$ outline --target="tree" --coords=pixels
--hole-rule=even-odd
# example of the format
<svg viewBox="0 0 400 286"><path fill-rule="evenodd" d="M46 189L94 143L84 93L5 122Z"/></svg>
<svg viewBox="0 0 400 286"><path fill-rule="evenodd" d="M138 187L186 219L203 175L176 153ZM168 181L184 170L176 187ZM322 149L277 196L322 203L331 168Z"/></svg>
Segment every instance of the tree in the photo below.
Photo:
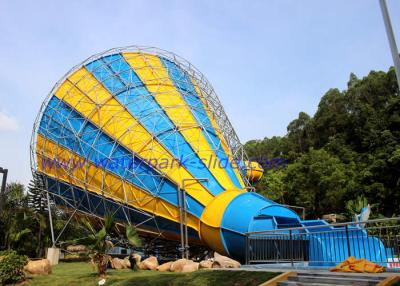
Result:
<svg viewBox="0 0 400 286"><path fill-rule="evenodd" d="M276 170L274 169L270 169L265 172L263 176L260 180L255 186L256 187L256 191L267 198L272 200L283 204L285 203L284 196L287 190L286 186L284 182L285 171L281 169Z"/></svg>
<svg viewBox="0 0 400 286"><path fill-rule="evenodd" d="M365 77L360 79L352 73L346 90L330 89L322 96L315 114L311 117L300 111L298 118L288 124L286 136L267 138L261 140L252 140L244 145L250 157L256 157L259 164L263 157L279 156L285 158L288 166L281 176L283 187L283 200L289 204L297 204L311 208L306 212L318 215L332 211L337 212L345 211L345 202L355 200L359 196L363 196L375 206L373 211L388 217L399 214L400 194L400 96L394 69L390 68L388 72L372 71ZM272 197L270 191L277 187L270 184L276 179L275 174L266 172L266 177L259 182L256 190ZM346 186L340 182L336 187L335 180L346 182ZM336 198L336 194L343 200L340 204Z"/></svg>
<svg viewBox="0 0 400 286"><path fill-rule="evenodd" d="M7 184L2 212L0 213L1 229L1 249L6 249L10 250L14 246L25 236L30 233L31 233L31 229L27 226L28 224L29 216L26 215L29 211L27 204L27 200L24 188L22 184L14 182Z"/></svg>
<svg viewBox="0 0 400 286"><path fill-rule="evenodd" d="M45 247L50 245L50 234L47 205L47 198L44 202L44 189L36 187L35 183L31 183L27 193L23 184L12 182L7 185L4 207L0 215L0 250L8 249L17 249L19 254L24 254L30 257L43 257ZM65 211L56 210L52 207L52 215L54 228L56 233L60 232L65 223L67 215ZM71 221L64 232L63 238L70 239L82 234L81 226L75 221Z"/></svg>
<svg viewBox="0 0 400 286"><path fill-rule="evenodd" d="M71 242L86 245L89 249L92 261L97 267L99 277L100 276L106 276L107 264L109 260L109 256L107 254L108 251L115 246L111 239L112 236L118 236L119 231L114 220L114 216L110 214L106 214L104 218L104 223L101 229L97 231L93 224L87 219L82 220L83 225L88 233L86 237L75 239ZM141 245L141 242L135 228L131 225L125 225L125 237L128 243L133 246L137 247Z"/></svg>
<svg viewBox="0 0 400 286"><path fill-rule="evenodd" d="M29 184L28 189L28 205L33 212L33 216L37 222L38 228L37 233L37 245L35 250L37 257L42 257L44 253L45 240L46 233L48 229L47 214L48 210L47 205L47 199L44 190L44 184L40 175L34 173L33 178Z"/></svg>
<svg viewBox="0 0 400 286"><path fill-rule="evenodd" d="M311 150L307 153L302 155L292 164L288 166L285 181L288 190L286 194L288 203L306 207L308 216L311 217L319 217L326 213L335 212L341 212L343 209L343 200L346 199L346 194L355 191L354 172L351 166L343 164L337 157L322 149L318 150Z"/></svg>
<svg viewBox="0 0 400 286"><path fill-rule="evenodd" d="M28 203L29 207L39 213L46 212L47 212L47 200L45 192L45 185L43 181L43 179L39 174L35 173L34 172L33 177L28 186Z"/></svg>
<svg viewBox="0 0 400 286"><path fill-rule="evenodd" d="M291 151L298 153L304 152L308 149L310 145L311 129L311 119L309 115L303 112L299 112L298 118L289 123L287 127L287 136L289 140L290 144Z"/></svg>

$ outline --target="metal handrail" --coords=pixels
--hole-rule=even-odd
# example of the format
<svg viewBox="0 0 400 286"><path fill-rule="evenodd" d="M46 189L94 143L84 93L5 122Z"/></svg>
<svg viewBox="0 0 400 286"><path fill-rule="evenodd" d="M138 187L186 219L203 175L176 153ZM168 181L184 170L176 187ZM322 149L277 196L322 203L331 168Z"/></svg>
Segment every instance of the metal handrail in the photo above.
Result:
<svg viewBox="0 0 400 286"><path fill-rule="evenodd" d="M292 209L300 209L302 212L302 220L305 220L305 207L298 206L292 205L285 204L281 205Z"/></svg>
<svg viewBox="0 0 400 286"><path fill-rule="evenodd" d="M367 224L382 222L393 221L400 221L400 217L395 217L393 218L388 218L369 220L365 221L353 222L338 223L322 225L309 226L297 227L288 228L276 229L260 231L248 232L245 233L245 235L259 234L266 233L274 233L282 231L297 230L314 229L328 227L340 227L352 225Z"/></svg>

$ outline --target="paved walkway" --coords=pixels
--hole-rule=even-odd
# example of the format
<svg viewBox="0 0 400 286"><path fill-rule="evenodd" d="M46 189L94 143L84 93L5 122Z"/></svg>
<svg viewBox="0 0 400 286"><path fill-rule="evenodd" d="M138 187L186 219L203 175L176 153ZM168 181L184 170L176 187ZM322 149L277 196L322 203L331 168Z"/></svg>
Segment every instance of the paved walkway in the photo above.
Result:
<svg viewBox="0 0 400 286"><path fill-rule="evenodd" d="M281 272L279 273L290 271L294 271L298 273L304 273L319 274L328 273L332 275L342 276L344 273L338 272L331 272L327 269L293 269L284 267L280 268L276 266L274 267L268 267L264 265L242 265L242 268L226 268L222 269L220 268L212 270L242 271L254 271L277 272ZM345 273L347 275L352 276L372 276L376 277L378 276L382 277L386 277L394 275L400 275L400 272L386 272L382 273Z"/></svg>

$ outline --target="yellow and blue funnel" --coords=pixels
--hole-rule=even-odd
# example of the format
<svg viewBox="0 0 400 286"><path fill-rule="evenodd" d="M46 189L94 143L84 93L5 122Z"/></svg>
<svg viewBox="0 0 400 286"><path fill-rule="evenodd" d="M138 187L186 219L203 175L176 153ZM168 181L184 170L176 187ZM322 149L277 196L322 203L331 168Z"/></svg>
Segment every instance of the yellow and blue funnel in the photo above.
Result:
<svg viewBox="0 0 400 286"><path fill-rule="evenodd" d="M253 192L248 192L249 182L261 178L262 168L254 163L247 164L244 152L211 86L203 76L189 64L172 54L152 49L127 48L112 50L90 58L70 71L54 88L43 105L37 120L32 141L32 169L45 178L46 187L57 204L101 217L107 212L112 211L118 219L131 222L152 234L174 240L179 237L179 212L178 189L185 189L190 240L201 243L216 251L241 259L244 254L244 233L249 231L273 229L281 225L294 226L299 225L299 218L294 212Z"/></svg>

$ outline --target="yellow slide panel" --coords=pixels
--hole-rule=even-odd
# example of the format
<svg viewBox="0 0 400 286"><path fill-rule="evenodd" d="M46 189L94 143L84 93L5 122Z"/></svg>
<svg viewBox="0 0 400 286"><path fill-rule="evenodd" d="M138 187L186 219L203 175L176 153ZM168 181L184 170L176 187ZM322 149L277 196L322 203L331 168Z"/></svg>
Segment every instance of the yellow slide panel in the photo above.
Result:
<svg viewBox="0 0 400 286"><path fill-rule="evenodd" d="M221 237L220 231L222 218L225 210L229 203L237 196L244 192L240 190L230 190L221 193L217 196L214 199L205 209L202 214L200 221L200 236L207 246L215 250L219 253L227 254L224 247Z"/></svg>
<svg viewBox="0 0 400 286"><path fill-rule="evenodd" d="M223 149L230 162L234 159L231 155L231 153L225 140L220 131L220 129L216 122L215 122L214 118L211 114L210 110L207 103L194 79L192 78L191 80L197 94L203 104L205 112L206 112L209 119L215 131ZM245 186L243 180L236 165L238 164L234 164L232 167L236 175L237 176L241 186L243 189Z"/></svg>
<svg viewBox="0 0 400 286"><path fill-rule="evenodd" d="M184 167L180 166L174 156L159 143L156 138L145 129L105 88L83 67L75 73L67 80L62 84L55 94L55 96L69 104L103 130L107 134L112 137L117 139L122 145L150 162L155 159L159 162L168 162L168 167L158 168L160 172L164 173L173 181L180 184L184 178L194 178ZM213 196L205 187L200 184L192 184L187 186L186 191L192 196L205 206L212 200Z"/></svg>
<svg viewBox="0 0 400 286"><path fill-rule="evenodd" d="M123 53L125 59L135 71L148 90L152 94L159 105L163 108L170 119L180 131L186 140L207 166L210 164L210 170L216 178L225 189L234 189L236 188L230 179L224 168L218 167L219 161L208 143L191 112L170 78L168 73L157 56L153 55L134 53ZM215 159L217 163L215 169L214 166ZM212 159L211 163L208 161Z"/></svg>
<svg viewBox="0 0 400 286"><path fill-rule="evenodd" d="M39 170L55 178L89 191L112 199L119 202L126 203L137 209L141 209L150 213L173 221L179 223L179 209L170 203L159 198L154 197L149 193L123 180L117 176L87 161L82 157L77 155L69 150L58 145L51 140L38 134L37 138L36 153L37 165ZM194 216L188 213L188 225L197 231L199 227L199 220ZM74 167L74 162L85 162L81 167ZM49 165L54 158L54 166ZM57 162L65 163L58 167Z"/></svg>

